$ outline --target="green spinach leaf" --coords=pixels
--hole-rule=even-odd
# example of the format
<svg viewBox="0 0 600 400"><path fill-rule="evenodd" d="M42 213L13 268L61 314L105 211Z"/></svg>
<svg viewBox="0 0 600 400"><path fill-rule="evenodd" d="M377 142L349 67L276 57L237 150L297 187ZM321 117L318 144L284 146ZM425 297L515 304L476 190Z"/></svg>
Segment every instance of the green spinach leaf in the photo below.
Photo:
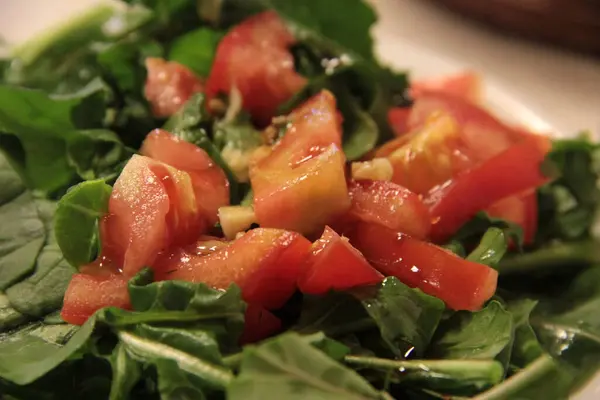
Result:
<svg viewBox="0 0 600 400"><path fill-rule="evenodd" d="M211 69L217 46L222 37L222 33L216 31L208 28L199 28L177 38L171 45L168 56L169 60L178 62L190 68L194 73L201 77L208 77Z"/></svg>

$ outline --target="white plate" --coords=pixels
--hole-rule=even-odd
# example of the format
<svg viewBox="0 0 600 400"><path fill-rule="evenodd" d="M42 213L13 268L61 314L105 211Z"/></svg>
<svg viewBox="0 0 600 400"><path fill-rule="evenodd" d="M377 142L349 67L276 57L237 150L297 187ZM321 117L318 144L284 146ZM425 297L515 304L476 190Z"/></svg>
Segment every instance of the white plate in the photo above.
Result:
<svg viewBox="0 0 600 400"><path fill-rule="evenodd" d="M4 38L10 43L18 43L31 37L49 27L66 19L71 15L104 0L26 0L0 0L0 38ZM391 29L376 29L377 51L382 60L398 68L410 70L412 76L419 78L453 73L466 69L468 65L458 60L438 55L420 46L414 45L395 34ZM556 136L562 135L540 116L518 101L515 96L490 79L486 79L485 96L488 107L505 120L520 124L542 133L550 133ZM600 398L600 373L596 378L575 396L573 400L594 400ZM390 19L396 16L384 14L380 17L388 23L382 25L390 26ZM380 1L386 10L390 7L388 2Z"/></svg>

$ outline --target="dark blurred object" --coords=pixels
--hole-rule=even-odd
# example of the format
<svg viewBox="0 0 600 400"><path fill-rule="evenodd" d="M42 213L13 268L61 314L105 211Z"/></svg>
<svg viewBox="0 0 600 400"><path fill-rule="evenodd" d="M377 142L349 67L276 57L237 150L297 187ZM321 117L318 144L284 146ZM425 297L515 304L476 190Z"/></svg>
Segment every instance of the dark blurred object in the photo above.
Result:
<svg viewBox="0 0 600 400"><path fill-rule="evenodd" d="M553 44L567 47L571 49L588 52L600 55L600 0L432 0L444 5L448 8L491 25L530 38L542 40Z"/></svg>

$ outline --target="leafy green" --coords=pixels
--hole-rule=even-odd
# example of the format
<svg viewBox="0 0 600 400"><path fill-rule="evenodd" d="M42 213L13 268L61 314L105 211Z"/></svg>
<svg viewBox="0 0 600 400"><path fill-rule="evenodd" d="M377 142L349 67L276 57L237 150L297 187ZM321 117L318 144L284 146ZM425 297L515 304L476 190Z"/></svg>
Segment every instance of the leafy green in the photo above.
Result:
<svg viewBox="0 0 600 400"><path fill-rule="evenodd" d="M57 243L65 258L72 266L78 267L91 261L97 251L97 220L108 211L108 202L112 188L102 180L82 182L71 188L59 201L55 218L55 232Z"/></svg>
<svg viewBox="0 0 600 400"><path fill-rule="evenodd" d="M597 161L599 153L598 145L591 142L585 135L579 138L573 139L554 140L552 150L547 157L547 163L558 172L559 178L539 190L538 194L539 210L539 225L537 237L537 243L542 244L552 239L574 240L584 238L588 236L595 220L597 207L600 200L600 190L598 186L598 177L600 173L600 167Z"/></svg>
<svg viewBox="0 0 600 400"><path fill-rule="evenodd" d="M499 302L494 300L480 311L474 312L460 311L441 324L428 350L429 358L454 359L468 359L477 360L494 359L508 346L512 343L514 327L512 316Z"/></svg>
<svg viewBox="0 0 600 400"><path fill-rule="evenodd" d="M523 230L519 225L503 219L491 217L485 212L479 212L476 216L462 226L449 241L459 243L464 247L469 248L475 246L490 229L495 228L502 231L506 240L512 239L518 247L522 247L523 243ZM493 242L500 241L498 230L493 230L486 240L497 238ZM501 247L500 243L497 244Z"/></svg>
<svg viewBox="0 0 600 400"><path fill-rule="evenodd" d="M269 398L273 393L277 393L277 397L288 399L302 399L306 398L323 399L377 399L382 398L382 394L371 386L363 377L333 360L323 353L305 342L298 334L288 333L255 346L249 346L245 347L239 375L232 382L227 389L227 397L232 400L241 399L247 400Z"/></svg>
<svg viewBox="0 0 600 400"><path fill-rule="evenodd" d="M223 35L219 32L206 28L200 28L178 37L171 45L168 56L169 60L181 63L189 68L200 77L208 77L211 69L217 46Z"/></svg>
<svg viewBox="0 0 600 400"><path fill-rule="evenodd" d="M63 189L79 176L84 179L91 179L110 176L115 173L115 167L129 155L127 151L113 132L92 129L97 126L101 126L105 113L104 100L105 88L100 81L93 81L78 93L67 97L51 97L40 91L4 86L0 86L0 149L4 151L10 162L23 179L29 188L51 193Z"/></svg>
<svg viewBox="0 0 600 400"><path fill-rule="evenodd" d="M515 337L510 362L512 366L520 369L524 368L543 354L543 350L531 325L530 320L531 314L539 302L529 299L520 299L508 302L507 307L508 311L512 314L515 327Z"/></svg>
<svg viewBox="0 0 600 400"><path fill-rule="evenodd" d="M504 231L495 227L493 227L488 229L482 238L479 245L466 258L467 260L483 264L492 267L496 267L505 254L508 248L508 246Z"/></svg>

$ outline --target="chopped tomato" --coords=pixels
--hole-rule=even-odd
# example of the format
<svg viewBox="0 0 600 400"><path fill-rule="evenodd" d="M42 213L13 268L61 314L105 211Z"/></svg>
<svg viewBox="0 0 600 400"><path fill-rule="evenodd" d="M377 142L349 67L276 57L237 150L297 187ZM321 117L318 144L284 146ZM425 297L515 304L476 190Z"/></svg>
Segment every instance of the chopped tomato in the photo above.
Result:
<svg viewBox="0 0 600 400"><path fill-rule="evenodd" d="M144 90L146 98L151 105L154 115L158 117L167 117L177 112L182 105L195 93L203 91L203 82L197 77L186 67L176 62L169 62L159 58L146 58L147 77Z"/></svg>
<svg viewBox="0 0 600 400"><path fill-rule="evenodd" d="M80 273L73 275L65 294L61 316L65 322L77 325L81 325L98 310L103 308L112 306L124 309L131 309L128 291L128 282L126 278L120 274L110 272L107 270L102 272L87 268L84 273Z"/></svg>
<svg viewBox="0 0 600 400"><path fill-rule="evenodd" d="M396 136L402 136L409 132L408 123L412 109L412 107L395 107L390 109L388 113L388 122L392 128L393 131Z"/></svg>
<svg viewBox="0 0 600 400"><path fill-rule="evenodd" d="M540 167L550 147L550 140L545 137L532 135L511 147L502 153L436 188L429 193L426 202L430 207L430 211L433 219L432 238L437 241L443 241L454 233L478 212L486 209L496 202L505 198L540 186L549 180L542 173Z"/></svg>
<svg viewBox="0 0 600 400"><path fill-rule="evenodd" d="M493 217L501 218L514 223L522 227L523 233L524 243L529 244L533 243L537 229L538 216L537 203L537 196L535 192L530 191L524 194L510 197L501 200L495 203L486 210L489 215Z"/></svg>
<svg viewBox="0 0 600 400"><path fill-rule="evenodd" d="M229 183L224 172L210 157L204 150L193 144L185 141L161 129L156 129L148 134L140 150L140 154L144 155L165 163L189 174L194 191L197 206L205 218L206 228L215 224L218 220L217 212L220 207L229 205Z"/></svg>
<svg viewBox="0 0 600 400"><path fill-rule="evenodd" d="M198 209L193 187L188 174L161 162L142 156L134 155L126 165L113 188L108 207L108 214L101 219L100 230L102 245L102 259L114 269L120 269L128 278L134 275L145 266L151 266L159 253L173 245L181 245L194 242L207 228L204 215Z"/></svg>
<svg viewBox="0 0 600 400"><path fill-rule="evenodd" d="M306 84L306 79L295 72L294 59L288 48L297 42L276 13L268 11L251 17L234 27L219 43L211 72L206 87L207 96L212 97L221 92L228 94L234 86L243 98L243 106L261 125L267 125L275 114L278 106L289 99Z"/></svg>
<svg viewBox="0 0 600 400"><path fill-rule="evenodd" d="M350 244L346 238L341 237L330 228L326 227L324 232L320 239L313 244L311 253L306 261L305 269L298 283L299 289L304 293L318 295L324 294L332 290L343 291L359 286L376 284L382 281L384 277L368 263L362 254Z"/></svg>
<svg viewBox="0 0 600 400"><path fill-rule="evenodd" d="M261 307L250 304L247 308L245 314L245 320L244 329L239 341L241 345L258 342L267 338L279 332L282 328L282 324L280 320L267 310Z"/></svg>
<svg viewBox="0 0 600 400"><path fill-rule="evenodd" d="M431 225L431 219L427 208L416 194L392 182L362 180L364 181L350 181L349 188L352 204L349 213L349 218L354 220L377 223L393 230L405 233L418 238L427 238Z"/></svg>
<svg viewBox="0 0 600 400"><path fill-rule="evenodd" d="M478 310L495 293L498 275L497 271L482 264L471 262L461 258L446 250L434 245L388 229L375 224L359 223L351 235L351 243L362 252L369 262L382 273L387 276L394 276L410 287L415 287L430 295L434 296L444 301L448 307L457 310Z"/></svg>
<svg viewBox="0 0 600 400"><path fill-rule="evenodd" d="M432 92L444 93L461 98L476 104L480 102L481 98L481 77L476 73L472 71L465 71L457 74L450 75L413 81L410 89L410 93L413 98L418 98L427 93Z"/></svg>
<svg viewBox="0 0 600 400"><path fill-rule="evenodd" d="M254 194L254 205L257 221L261 226L293 230L305 234L315 233L321 229L330 221L346 212L350 205L345 173L345 157L339 146L341 141L341 129L335 110L335 100L329 92L324 91L317 95L290 115L288 129L282 140L274 146L272 152L250 166L250 178Z"/></svg>
<svg viewBox="0 0 600 400"><path fill-rule="evenodd" d="M418 80L412 82L410 90L410 94L413 99L417 99L423 95L430 93L439 93L451 95L466 100L477 105L481 100L481 79L479 75L471 71L465 71L458 74ZM393 107L388 114L388 121L396 136L403 136L411 130L409 122L412 111L412 107Z"/></svg>
<svg viewBox="0 0 600 400"><path fill-rule="evenodd" d="M281 307L294 292L303 262L308 255L311 243L299 234L283 230L259 228L250 231L228 245L206 255L195 255L196 249L178 249L161 257L155 264L157 279L176 279L204 283L215 288L225 289L235 282L241 289L244 299L249 303L271 309Z"/></svg>
<svg viewBox="0 0 600 400"><path fill-rule="evenodd" d="M432 188L496 155L522 139L522 133L501 123L484 110L460 98L441 93L424 93L414 104L410 121L411 133L395 140L376 155L386 154L394 168L393 181L419 194L425 194Z"/></svg>

